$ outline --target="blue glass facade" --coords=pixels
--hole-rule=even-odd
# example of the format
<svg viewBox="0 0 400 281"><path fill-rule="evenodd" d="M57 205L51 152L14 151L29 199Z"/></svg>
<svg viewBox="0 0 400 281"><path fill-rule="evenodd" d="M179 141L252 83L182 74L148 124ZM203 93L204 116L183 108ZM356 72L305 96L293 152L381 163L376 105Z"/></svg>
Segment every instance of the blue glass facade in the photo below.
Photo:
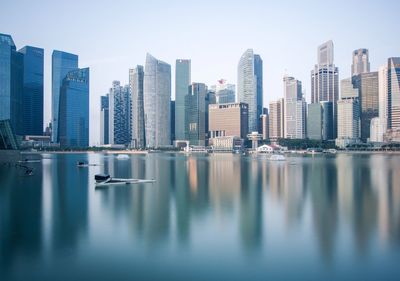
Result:
<svg viewBox="0 0 400 281"><path fill-rule="evenodd" d="M43 79L44 67L44 49L28 46L27 46L18 51L23 54L23 77L22 108L22 125L23 135L43 135L43 113L44 95L43 85L44 77Z"/></svg>
<svg viewBox="0 0 400 281"><path fill-rule="evenodd" d="M101 102L100 121L100 142L102 145L107 144L109 144L109 96L108 94L105 96L101 96Z"/></svg>
<svg viewBox="0 0 400 281"><path fill-rule="evenodd" d="M82 147L89 147L89 68L84 68L71 71L67 74L62 83L61 92L59 102L60 106L59 109L59 138L61 147L67 147L71 148Z"/></svg>
<svg viewBox="0 0 400 281"><path fill-rule="evenodd" d="M54 50L52 54L52 142L58 142L59 140L58 123L59 125L59 109L60 111L59 102L60 96L63 80L70 71L78 69L78 56L73 54L68 53L56 50Z"/></svg>
<svg viewBox="0 0 400 281"><path fill-rule="evenodd" d="M188 94L188 89L191 83L191 60L183 59L176 59L175 76L175 117L174 115L175 123L175 138L178 140L183 140L187 138L185 134L185 98Z"/></svg>
<svg viewBox="0 0 400 281"><path fill-rule="evenodd" d="M22 109L22 87L23 65L23 54L16 52L16 47L10 35L0 34L0 120L9 120L14 131L18 135L22 135L22 116L20 113Z"/></svg>
<svg viewBox="0 0 400 281"><path fill-rule="evenodd" d="M254 73L256 77L256 81L257 101L257 117L259 117L262 113L263 115L263 62L259 54L254 54ZM260 132L260 127L259 130Z"/></svg>
<svg viewBox="0 0 400 281"><path fill-rule="evenodd" d="M198 145L205 146L205 142L206 128L205 124L206 118L206 99L207 89L204 83L193 83L189 88L188 94L185 98L185 131L186 139L189 140L190 145Z"/></svg>

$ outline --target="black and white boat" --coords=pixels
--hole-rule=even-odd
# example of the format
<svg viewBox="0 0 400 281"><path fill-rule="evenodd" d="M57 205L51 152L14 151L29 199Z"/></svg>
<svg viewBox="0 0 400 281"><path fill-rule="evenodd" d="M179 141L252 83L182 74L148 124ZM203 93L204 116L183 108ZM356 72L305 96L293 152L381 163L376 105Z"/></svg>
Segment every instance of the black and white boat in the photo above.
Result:
<svg viewBox="0 0 400 281"><path fill-rule="evenodd" d="M150 180L142 179L130 179L116 178L112 178L110 175L106 174L96 174L95 176L96 186L100 186L117 185L139 184L142 183L154 183L155 181L154 179Z"/></svg>
<svg viewBox="0 0 400 281"><path fill-rule="evenodd" d="M78 161L77 163L77 167L81 168L85 167L94 166L100 166L100 164L90 164L82 161Z"/></svg>

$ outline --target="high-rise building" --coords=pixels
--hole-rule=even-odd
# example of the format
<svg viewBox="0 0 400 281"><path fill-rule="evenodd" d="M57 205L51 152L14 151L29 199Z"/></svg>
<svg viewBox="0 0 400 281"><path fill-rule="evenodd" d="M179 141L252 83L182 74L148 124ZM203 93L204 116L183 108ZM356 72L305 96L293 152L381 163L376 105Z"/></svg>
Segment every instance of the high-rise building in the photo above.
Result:
<svg viewBox="0 0 400 281"><path fill-rule="evenodd" d="M12 38L10 35L2 34L0 32L0 120L10 120L10 125L16 135L23 135L23 117L22 113L23 107L22 100L23 102L23 54L16 51L16 47Z"/></svg>
<svg viewBox="0 0 400 281"><path fill-rule="evenodd" d="M341 99L350 99L359 98L359 89L354 87L352 80L352 78L341 79L340 90L341 88Z"/></svg>
<svg viewBox="0 0 400 281"><path fill-rule="evenodd" d="M44 49L30 46L26 46L18 51L23 54L23 83L22 106L22 117L23 135L43 135L43 117L44 109L43 111L44 99L44 89L43 85L44 81Z"/></svg>
<svg viewBox="0 0 400 281"><path fill-rule="evenodd" d="M262 113L263 103L262 105L263 99L262 76L263 70L262 61L259 55L254 54L252 49L248 49L241 57L238 66L238 79L237 83L238 95L238 100L239 102L248 104L249 112L249 131L258 131L258 118Z"/></svg>
<svg viewBox="0 0 400 281"><path fill-rule="evenodd" d="M61 90L59 98L59 133L60 145L63 147L89 147L89 68L82 68L84 69L79 69L68 72L62 82Z"/></svg>
<svg viewBox="0 0 400 281"><path fill-rule="evenodd" d="M216 104L216 98L215 91L213 90L207 89L207 93L205 99L205 111L206 109L205 118L205 124L206 142L209 138L209 105L212 104Z"/></svg>
<svg viewBox="0 0 400 281"><path fill-rule="evenodd" d="M379 93L378 72L369 72L367 73L362 73L352 78L354 87L359 90L359 97L361 109L360 115L361 119L361 133L360 138L365 142L370 136L370 126L371 118L378 117L379 103Z"/></svg>
<svg viewBox="0 0 400 281"><path fill-rule="evenodd" d="M175 101L173 100L171 100L170 107L170 114L171 118L170 122L171 134L171 142L173 143L175 140Z"/></svg>
<svg viewBox="0 0 400 281"><path fill-rule="evenodd" d="M378 71L378 81L379 85L378 94L379 98L378 100L379 108L378 113L379 111L379 122L381 125L383 133L384 131L385 133L388 127L388 73L388 69L387 64L382 66L381 66Z"/></svg>
<svg viewBox="0 0 400 281"><path fill-rule="evenodd" d="M209 134L210 138L223 137L227 136L236 137L243 139L247 138L248 128L248 105L244 103L233 103L229 104L209 104Z"/></svg>
<svg viewBox="0 0 400 281"><path fill-rule="evenodd" d="M338 68L334 64L334 55L333 42L329 41L318 47L318 63L311 72L311 103L318 103L323 101L327 101L331 102L333 107L332 114L333 114L332 118L329 118L333 123L328 126L333 128L332 138L336 138L337 126L337 113L336 104L339 97L339 72Z"/></svg>
<svg viewBox="0 0 400 281"><path fill-rule="evenodd" d="M284 137L284 99L278 99L280 100L270 102L269 107L269 138L275 140L279 139Z"/></svg>
<svg viewBox="0 0 400 281"><path fill-rule="evenodd" d="M353 50L352 56L352 60L351 75L353 76L358 75L362 73L370 72L369 52L368 49L362 48L354 51Z"/></svg>
<svg viewBox="0 0 400 281"><path fill-rule="evenodd" d="M54 50L52 54L52 138L52 142L59 142L59 134L58 130L59 122L59 112L60 106L59 102L61 91L62 84L64 79L70 71L78 69L78 56L70 53Z"/></svg>
<svg viewBox="0 0 400 281"><path fill-rule="evenodd" d="M322 140L322 107L320 103L310 103L312 104L308 104L307 117L307 138L311 139L312 140Z"/></svg>
<svg viewBox="0 0 400 281"><path fill-rule="evenodd" d="M205 129L206 100L207 88L205 84L201 83L193 83L189 87L189 92L185 99L185 134L186 138L191 145L198 145L205 146L205 138L206 134Z"/></svg>
<svg viewBox="0 0 400 281"><path fill-rule="evenodd" d="M337 143L348 144L358 142L360 137L360 114L359 89L354 87L352 80L352 78L341 79L341 100L338 101L338 128Z"/></svg>
<svg viewBox="0 0 400 281"><path fill-rule="evenodd" d="M109 144L109 94L108 94L104 96L101 96L101 102L100 107L101 105L100 114L100 144L103 145Z"/></svg>
<svg viewBox="0 0 400 281"><path fill-rule="evenodd" d="M388 89L387 87L388 93L388 127L393 130L396 129L400 129L400 57L393 57L388 59Z"/></svg>
<svg viewBox="0 0 400 281"><path fill-rule="evenodd" d="M302 95L302 88L301 81L297 80L292 77L285 76L283 79L284 85L284 109L285 115L284 124L284 137L292 139L301 139L305 138L306 106L305 102Z"/></svg>
<svg viewBox="0 0 400 281"><path fill-rule="evenodd" d="M145 131L146 147L159 147L167 145L170 145L171 138L170 125L170 111L171 89L171 67L170 65L155 58L149 54L147 54L144 76L144 103L145 125Z"/></svg>
<svg viewBox="0 0 400 281"><path fill-rule="evenodd" d="M325 140L331 140L335 139L334 134L334 124L333 120L334 116L333 112L334 108L333 106L333 102L327 101L324 101L320 102L322 109L322 139Z"/></svg>
<svg viewBox="0 0 400 281"><path fill-rule="evenodd" d="M127 145L131 144L131 99L130 90L129 85L121 86L119 81L113 81L112 87L109 92L109 138L110 144Z"/></svg>
<svg viewBox="0 0 400 281"><path fill-rule="evenodd" d="M129 81L131 93L131 129L133 146L136 148L144 148L146 144L145 141L145 132L144 109L144 71L143 66L139 65L134 69L130 69L129 76Z"/></svg>
<svg viewBox="0 0 400 281"><path fill-rule="evenodd" d="M318 46L317 54L318 60L318 65L329 65L333 64L334 58L334 46L332 41L330 40Z"/></svg>
<svg viewBox="0 0 400 281"><path fill-rule="evenodd" d="M221 79L217 81L217 83L213 88L215 87L216 104L217 103L234 103L235 101L235 85L233 84L228 84L226 80L225 79Z"/></svg>
<svg viewBox="0 0 400 281"><path fill-rule="evenodd" d="M176 59L175 76L175 140L185 140L185 98L188 93L188 89L191 83L191 60L187 59Z"/></svg>
<svg viewBox="0 0 400 281"><path fill-rule="evenodd" d="M337 139L350 139L355 140L359 139L360 129L360 106L358 98L350 98L346 99L342 99L338 101L338 132Z"/></svg>
<svg viewBox="0 0 400 281"><path fill-rule="evenodd" d="M260 115L260 125L262 137L263 140L268 140L269 138L269 115L267 110L264 114Z"/></svg>
<svg viewBox="0 0 400 281"><path fill-rule="evenodd" d="M371 119L370 132L370 142L383 142L383 137L386 131L386 129L384 132L380 117L376 117Z"/></svg>

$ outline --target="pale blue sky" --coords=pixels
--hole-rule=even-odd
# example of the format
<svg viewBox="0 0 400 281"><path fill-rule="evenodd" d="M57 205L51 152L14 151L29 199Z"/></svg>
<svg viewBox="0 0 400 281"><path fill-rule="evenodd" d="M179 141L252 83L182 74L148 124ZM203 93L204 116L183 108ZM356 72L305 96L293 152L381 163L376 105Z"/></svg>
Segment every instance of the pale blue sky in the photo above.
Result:
<svg viewBox="0 0 400 281"><path fill-rule="evenodd" d="M339 67L340 79L350 76L351 54L353 50L361 47L370 49L371 70L375 70L391 56L400 56L399 15L400 5L399 1L262 1L251 0L241 1L184 1L180 0L158 1L153 0L141 1L116 0L112 1L55 1L1 0L0 33L11 34L18 48L29 45L45 48L45 121L50 120L51 76L51 51L55 49L71 52L79 55L80 67L90 67L91 75L91 145L99 142L99 96L106 93L113 80L119 80L123 83L128 83L128 69L138 64L144 64L146 52L171 64L174 71L175 58L190 58L192 62L192 80L210 85L220 78L225 78L236 84L237 63L242 53L248 48L253 48L256 53L260 54L264 62L264 105L282 96L282 77L286 73L302 81L308 103L310 95L310 72L316 61L316 50L318 45L330 39L335 43L335 64ZM174 72L172 88L174 93Z"/></svg>

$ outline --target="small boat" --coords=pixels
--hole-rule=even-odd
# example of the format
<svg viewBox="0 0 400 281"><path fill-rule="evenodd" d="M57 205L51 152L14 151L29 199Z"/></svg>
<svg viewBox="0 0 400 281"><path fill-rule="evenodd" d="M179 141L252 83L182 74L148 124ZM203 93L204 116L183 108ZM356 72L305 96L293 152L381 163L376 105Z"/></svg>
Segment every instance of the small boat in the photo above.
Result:
<svg viewBox="0 0 400 281"><path fill-rule="evenodd" d="M106 174L96 174L95 176L96 186L118 185L138 184L143 183L154 183L155 181L154 179L150 180L142 179L130 179L116 178L112 178L110 175Z"/></svg>
<svg viewBox="0 0 400 281"><path fill-rule="evenodd" d="M117 154L117 159L120 160L128 160L129 159L129 155L125 154L119 154L118 156Z"/></svg>
<svg viewBox="0 0 400 281"><path fill-rule="evenodd" d="M100 164L92 164L86 163L82 161L78 161L77 163L77 167L81 168L85 167L94 166L100 166Z"/></svg>
<svg viewBox="0 0 400 281"><path fill-rule="evenodd" d="M284 161L287 159L282 155L278 154L274 154L268 159L271 161Z"/></svg>

